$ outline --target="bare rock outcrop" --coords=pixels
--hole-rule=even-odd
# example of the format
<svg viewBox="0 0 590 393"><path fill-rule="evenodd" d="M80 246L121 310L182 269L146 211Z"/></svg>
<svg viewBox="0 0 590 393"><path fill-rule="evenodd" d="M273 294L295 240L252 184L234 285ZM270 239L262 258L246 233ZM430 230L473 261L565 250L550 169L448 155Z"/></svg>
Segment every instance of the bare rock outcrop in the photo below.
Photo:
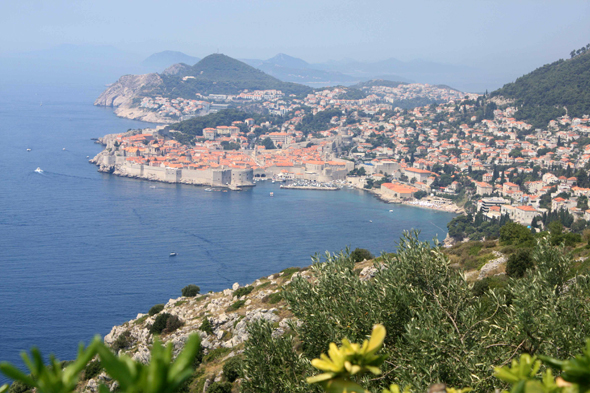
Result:
<svg viewBox="0 0 590 393"><path fill-rule="evenodd" d="M162 75L174 75L183 74L191 68L189 65L182 63L177 63L165 69L162 73Z"/></svg>
<svg viewBox="0 0 590 393"><path fill-rule="evenodd" d="M134 98L139 97L140 93L147 93L152 92L163 85L163 79L156 73L149 73L151 74L137 75L125 75L119 78L119 80L106 89L95 101L93 105L102 106L116 107L125 106L130 106L132 103Z"/></svg>
<svg viewBox="0 0 590 393"><path fill-rule="evenodd" d="M501 266L506 264L507 258L501 253L497 251L493 251L493 253L496 258L489 261L480 269L479 274L477 280L481 280L493 274L498 273L498 270Z"/></svg>

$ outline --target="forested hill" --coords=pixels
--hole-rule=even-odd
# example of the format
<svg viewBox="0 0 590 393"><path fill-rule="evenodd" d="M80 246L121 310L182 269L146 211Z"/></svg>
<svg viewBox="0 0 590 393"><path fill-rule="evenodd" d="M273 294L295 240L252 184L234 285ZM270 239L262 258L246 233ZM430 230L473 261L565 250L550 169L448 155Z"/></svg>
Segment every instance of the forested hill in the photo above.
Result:
<svg viewBox="0 0 590 393"><path fill-rule="evenodd" d="M571 117L581 117L585 115L590 115L590 51L588 46L572 53L572 58L567 60L562 59L539 68L532 72L519 78L515 82L507 84L503 87L493 92L491 96L501 96L516 100L516 104L520 107L515 116L518 120L524 120L530 123L535 127L542 128L546 127L549 121L563 115L567 114Z"/></svg>
<svg viewBox="0 0 590 393"><path fill-rule="evenodd" d="M286 94L307 94L313 90L309 87L294 83L283 82L257 69L237 60L222 54L213 54L206 57L191 67L183 70L181 74L173 75L161 75L165 85L165 94L172 97L194 98L196 92L204 95L213 94L236 94L245 89L252 90L262 90L273 89L280 90Z"/></svg>

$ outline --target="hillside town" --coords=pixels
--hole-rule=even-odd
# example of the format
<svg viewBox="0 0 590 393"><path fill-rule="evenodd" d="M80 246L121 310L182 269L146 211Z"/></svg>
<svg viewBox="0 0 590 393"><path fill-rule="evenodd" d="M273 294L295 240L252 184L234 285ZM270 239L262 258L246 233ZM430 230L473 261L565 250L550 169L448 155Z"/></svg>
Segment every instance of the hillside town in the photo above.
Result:
<svg viewBox="0 0 590 393"><path fill-rule="evenodd" d="M214 127L206 127L187 144L180 143L175 136L181 133L172 126L112 136L102 141L108 146L103 155L94 161L104 170L122 175L213 186L242 187L255 185L257 180L272 179L283 181L312 181L319 184L338 180L343 185L371 191L386 201L455 212L481 212L487 221L506 216L513 221L530 226L544 214L564 209L576 219L590 220L587 200L590 195L590 181L586 172L590 164L590 119L563 117L552 120L545 129L537 129L513 117L518 109L508 102L426 85L401 85L397 87L373 86L365 87L366 97L357 99L340 99L347 94L346 88L324 88L302 98L286 97L278 91L257 91L218 99L258 101L276 120L255 121L254 117ZM160 98L142 100L142 104L158 110L195 113L211 105L208 101L170 100ZM408 110L389 104L400 98L418 97L444 101ZM173 175L154 175L154 168L164 168ZM224 175L214 175L220 171L227 171Z"/></svg>

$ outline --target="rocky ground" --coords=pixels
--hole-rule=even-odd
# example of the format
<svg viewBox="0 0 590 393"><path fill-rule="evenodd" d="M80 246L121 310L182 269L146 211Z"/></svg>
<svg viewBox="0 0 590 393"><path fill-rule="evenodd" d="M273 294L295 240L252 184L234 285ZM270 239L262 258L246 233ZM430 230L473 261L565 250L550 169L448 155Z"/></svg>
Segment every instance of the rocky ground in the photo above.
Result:
<svg viewBox="0 0 590 393"><path fill-rule="evenodd" d="M159 115L155 112L139 108L136 101L144 95L157 91L164 83L161 77L155 73L140 75L124 75L119 80L108 87L95 101L93 105L102 106L113 107L116 115L120 117L136 120L157 123L173 123L171 119Z"/></svg>
<svg viewBox="0 0 590 393"><path fill-rule="evenodd" d="M175 356L179 353L190 335L196 333L201 336L204 355L202 371L204 385L198 387L197 391L205 391L207 386L215 381L220 381L223 375L222 366L226 360L241 353L245 342L248 338L247 325L252 322L263 318L273 324L275 335L281 335L297 322L280 295L283 287L289 284L294 277L301 276L309 280L313 280L312 269L288 268L279 273L265 277L245 286L236 283L229 289L219 292L212 292L191 297L180 297L168 300L161 311L152 315L140 313L136 318L118 326L114 326L109 334L104 337L105 343L121 353L125 353L141 363L148 363L150 359L150 349L155 336L149 331L159 314L166 313L178 317L182 323L181 327L169 333L163 333L160 337L164 344L172 343ZM479 271L468 273L468 280L480 280L485 277L496 274L504 268L506 257L494 250L495 259L491 260ZM81 383L79 391L96 393L100 384L105 383L113 392L116 388L104 372L99 375ZM365 261L355 265L361 279L368 280L375 276L379 266L372 261Z"/></svg>
<svg viewBox="0 0 590 393"><path fill-rule="evenodd" d="M207 384L221 380L224 361L242 352L244 342L248 339L247 324L263 318L273 324L274 330L273 334L281 335L289 328L289 324L297 322L280 296L282 287L289 284L293 278L299 275L312 280L312 272L306 268L288 268L279 273L259 279L247 286L241 286L237 283L222 292L212 292L194 297L181 297L169 300L159 313L152 315L140 313L136 318L118 326L113 327L110 333L104 337L104 342L115 349L123 345L117 352L127 354L137 361L148 363L150 359L150 350L154 337L150 332L150 328L160 313L167 313L178 317L183 323L182 327L168 334L162 334L160 338L164 344L172 343L175 356L179 353L190 335L196 333L201 336L204 355L204 374L211 376ZM97 392L99 383L106 383L113 391L115 388L105 373L101 374L82 383L79 390L86 392ZM377 271L371 260L357 264L361 277L366 280L372 278ZM203 324L207 318L209 327ZM241 292L246 294L238 296ZM207 333L206 328L211 328Z"/></svg>

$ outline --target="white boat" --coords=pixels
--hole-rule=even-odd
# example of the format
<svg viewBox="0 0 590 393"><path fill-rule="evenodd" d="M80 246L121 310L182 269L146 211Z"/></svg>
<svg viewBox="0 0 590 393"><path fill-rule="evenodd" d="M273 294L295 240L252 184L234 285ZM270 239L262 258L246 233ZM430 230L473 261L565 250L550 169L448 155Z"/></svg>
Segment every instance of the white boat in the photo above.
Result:
<svg viewBox="0 0 590 393"><path fill-rule="evenodd" d="M67 149L65 147L61 150L65 151Z"/></svg>
<svg viewBox="0 0 590 393"><path fill-rule="evenodd" d="M214 191L210 188L205 188L205 191L210 192Z"/></svg>
<svg viewBox="0 0 590 393"><path fill-rule="evenodd" d="M177 253L175 252L171 252L169 256L172 257L177 255Z"/></svg>
<svg viewBox="0 0 590 393"><path fill-rule="evenodd" d="M150 186L151 189L155 189L157 187L155 186Z"/></svg>
<svg viewBox="0 0 590 393"><path fill-rule="evenodd" d="M393 212L393 210L389 210L389 212Z"/></svg>
<svg viewBox="0 0 590 393"><path fill-rule="evenodd" d="M274 193L272 192L270 192L270 196L273 197L274 195Z"/></svg>
<svg viewBox="0 0 590 393"><path fill-rule="evenodd" d="M29 148L27 148L27 152L30 152L32 150Z"/></svg>
<svg viewBox="0 0 590 393"><path fill-rule="evenodd" d="M43 173L44 171L39 167L33 172L39 173Z"/></svg>

